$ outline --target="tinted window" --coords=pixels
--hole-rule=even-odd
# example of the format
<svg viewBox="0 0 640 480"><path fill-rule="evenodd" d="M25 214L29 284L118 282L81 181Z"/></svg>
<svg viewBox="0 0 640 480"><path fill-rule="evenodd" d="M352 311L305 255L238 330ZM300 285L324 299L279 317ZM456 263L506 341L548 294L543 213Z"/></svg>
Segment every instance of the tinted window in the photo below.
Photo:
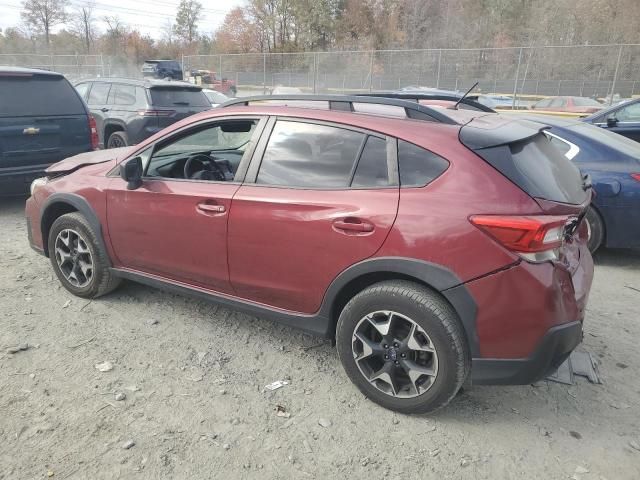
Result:
<svg viewBox="0 0 640 480"><path fill-rule="evenodd" d="M93 83L92 87L89 93L88 104L91 105L99 105L106 104L109 92L111 85L106 83Z"/></svg>
<svg viewBox="0 0 640 480"><path fill-rule="evenodd" d="M640 158L640 143L632 140L622 135L585 123L580 122L580 123L570 126L569 129L580 135L586 136L596 142L602 143L604 145L632 157Z"/></svg>
<svg viewBox="0 0 640 480"><path fill-rule="evenodd" d="M358 163L352 183L352 187L366 187L385 186L389 185L386 144L385 140L375 137L370 136L367 140Z"/></svg>
<svg viewBox="0 0 640 480"><path fill-rule="evenodd" d="M363 134L335 127L297 122L278 121L275 125L264 154L256 182L260 184L321 188L329 188L348 187L352 169L364 138Z"/></svg>
<svg viewBox="0 0 640 480"><path fill-rule="evenodd" d="M175 61L162 61L164 62L159 62L158 66L164 68L164 69L175 70L180 70L181 68L179 63Z"/></svg>
<svg viewBox="0 0 640 480"><path fill-rule="evenodd" d="M557 108L564 107L566 103L564 99L562 98L556 98L551 102L550 107Z"/></svg>
<svg viewBox="0 0 640 480"><path fill-rule="evenodd" d="M113 103L117 105L134 105L136 102L136 87L128 85L114 84L111 90L111 94L114 100Z"/></svg>
<svg viewBox="0 0 640 480"><path fill-rule="evenodd" d="M421 187L426 185L443 173L448 168L449 162L443 158L427 150L405 141L398 140L398 159L399 165L400 185L404 187Z"/></svg>
<svg viewBox="0 0 640 480"><path fill-rule="evenodd" d="M509 145L514 165L519 177L525 179L526 185L525 190L532 196L558 202L578 204L583 202L586 198L586 193L583 188L581 175L577 167L558 150L554 147L545 135L540 134L530 139L513 143Z"/></svg>
<svg viewBox="0 0 640 480"><path fill-rule="evenodd" d="M0 117L7 116L16 116L86 114L82 101L72 85L63 77L50 75L37 75L4 77L0 74Z"/></svg>
<svg viewBox="0 0 640 480"><path fill-rule="evenodd" d="M567 143L557 138L550 136L548 137L552 145L556 148L565 156L570 149L572 147Z"/></svg>
<svg viewBox="0 0 640 480"><path fill-rule="evenodd" d="M150 89L152 101L152 105L165 107L174 106L210 107L210 103L204 93L200 90L185 88L177 88L154 88Z"/></svg>

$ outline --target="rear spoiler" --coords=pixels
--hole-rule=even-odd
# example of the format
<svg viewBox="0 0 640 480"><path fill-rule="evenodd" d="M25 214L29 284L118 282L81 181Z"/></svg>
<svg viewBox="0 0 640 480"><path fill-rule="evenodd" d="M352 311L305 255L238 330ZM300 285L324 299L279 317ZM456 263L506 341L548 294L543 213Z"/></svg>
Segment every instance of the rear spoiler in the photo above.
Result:
<svg viewBox="0 0 640 480"><path fill-rule="evenodd" d="M533 138L549 126L526 120L500 117L493 115L491 116L478 116L468 123L461 127L459 134L459 138L462 143L472 150L477 150L505 145Z"/></svg>

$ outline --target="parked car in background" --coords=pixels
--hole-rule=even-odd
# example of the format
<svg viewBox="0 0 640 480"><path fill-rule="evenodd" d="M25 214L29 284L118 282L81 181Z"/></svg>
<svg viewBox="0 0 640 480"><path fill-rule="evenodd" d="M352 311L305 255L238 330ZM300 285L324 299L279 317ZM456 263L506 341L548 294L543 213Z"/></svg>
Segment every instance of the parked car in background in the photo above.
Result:
<svg viewBox="0 0 640 480"><path fill-rule="evenodd" d="M583 121L591 124L627 137L637 142L640 142L640 98L614 105L584 119Z"/></svg>
<svg viewBox="0 0 640 480"><path fill-rule="evenodd" d="M76 89L87 103L96 123L100 148L116 148L136 144L164 128L188 116L211 108L210 102L200 87L186 82L165 81L148 79L140 80L121 78L98 78L77 83Z"/></svg>
<svg viewBox="0 0 640 480"><path fill-rule="evenodd" d="M210 102L212 107L215 107L228 101L230 98L222 93L214 90L208 89L203 89L203 92L207 97Z"/></svg>
<svg viewBox="0 0 640 480"><path fill-rule="evenodd" d="M539 110L551 112L561 112L581 114L590 114L598 111L604 108L604 105L593 99L585 97L569 96L558 96L544 99L533 104L530 108L533 110Z"/></svg>
<svg viewBox="0 0 640 480"><path fill-rule="evenodd" d="M271 94L274 95L300 95L304 93L300 88L287 86L277 85L271 90Z"/></svg>
<svg viewBox="0 0 640 480"><path fill-rule="evenodd" d="M589 175L596 194L586 216L590 230L589 247L592 252L603 246L617 248L640 247L640 144L622 136L577 120L563 119L545 115L530 115L525 118L551 126L547 133L555 146L579 167L582 172Z"/></svg>
<svg viewBox="0 0 640 480"><path fill-rule="evenodd" d="M197 79L195 83L212 90L220 92L228 96L233 97L237 94L237 88L234 82L225 78L221 79L217 77L216 72L208 70L199 69L197 70L191 70L190 74Z"/></svg>
<svg viewBox="0 0 640 480"><path fill-rule="evenodd" d="M582 326L593 275L593 262L587 247L587 226L582 220L592 197L576 166L553 147L539 124L487 112L427 107L406 99L336 96L245 97L182 121L135 147L75 156L51 167L26 204L31 246L48 257L61 284L74 295L94 299L116 288L123 278L180 291L295 326L336 341L338 354L347 374L363 394L384 407L406 413L426 413L448 404L466 381L489 384L530 384L556 369L582 340Z"/></svg>
<svg viewBox="0 0 640 480"><path fill-rule="evenodd" d="M30 183L36 178L41 177L48 166L65 158L97 148L97 139L95 123L81 97L63 75L54 72L16 67L0 67L0 194L22 194L28 191Z"/></svg>
<svg viewBox="0 0 640 480"><path fill-rule="evenodd" d="M183 72L180 63L174 60L146 60L142 67L142 74L144 78L148 77L157 79L174 80L183 80Z"/></svg>

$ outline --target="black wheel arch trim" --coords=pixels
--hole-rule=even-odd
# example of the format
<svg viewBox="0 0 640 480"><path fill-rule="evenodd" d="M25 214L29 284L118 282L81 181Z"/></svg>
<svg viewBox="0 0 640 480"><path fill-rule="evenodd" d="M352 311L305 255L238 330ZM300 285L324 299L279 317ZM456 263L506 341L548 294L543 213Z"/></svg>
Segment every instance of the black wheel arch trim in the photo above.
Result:
<svg viewBox="0 0 640 480"><path fill-rule="evenodd" d="M104 240L102 232L102 227L97 215L85 198L79 195L70 193L55 193L47 198L40 211L40 224L45 256L49 256L48 247L48 238L49 228L45 228L44 219L45 221L47 210L57 204L66 204L71 206L85 217L97 236L97 239L103 251L110 267L112 264Z"/></svg>
<svg viewBox="0 0 640 480"><path fill-rule="evenodd" d="M471 356L479 356L479 344L476 329L476 318L477 306L468 289L456 275L444 266L421 260L403 257L377 257L362 261L349 267L337 276L326 291L319 314L334 321L338 320L333 313L333 308L340 292L352 282L366 275L373 274L398 274L416 279L442 294L456 311L461 321L466 334ZM328 331L331 335L335 323L328 326Z"/></svg>

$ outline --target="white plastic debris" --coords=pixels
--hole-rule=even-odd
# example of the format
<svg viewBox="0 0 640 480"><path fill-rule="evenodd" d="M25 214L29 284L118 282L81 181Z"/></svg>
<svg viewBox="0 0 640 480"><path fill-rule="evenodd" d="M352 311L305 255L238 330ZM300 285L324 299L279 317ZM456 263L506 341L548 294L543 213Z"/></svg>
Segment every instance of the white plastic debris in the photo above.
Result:
<svg viewBox="0 0 640 480"><path fill-rule="evenodd" d="M265 386L263 391L270 390L268 391L273 391L278 389L289 384L289 381L279 380Z"/></svg>
<svg viewBox="0 0 640 480"><path fill-rule="evenodd" d="M112 370L113 366L111 362L107 361L104 362L99 364L95 364L95 368L101 372L107 372Z"/></svg>

